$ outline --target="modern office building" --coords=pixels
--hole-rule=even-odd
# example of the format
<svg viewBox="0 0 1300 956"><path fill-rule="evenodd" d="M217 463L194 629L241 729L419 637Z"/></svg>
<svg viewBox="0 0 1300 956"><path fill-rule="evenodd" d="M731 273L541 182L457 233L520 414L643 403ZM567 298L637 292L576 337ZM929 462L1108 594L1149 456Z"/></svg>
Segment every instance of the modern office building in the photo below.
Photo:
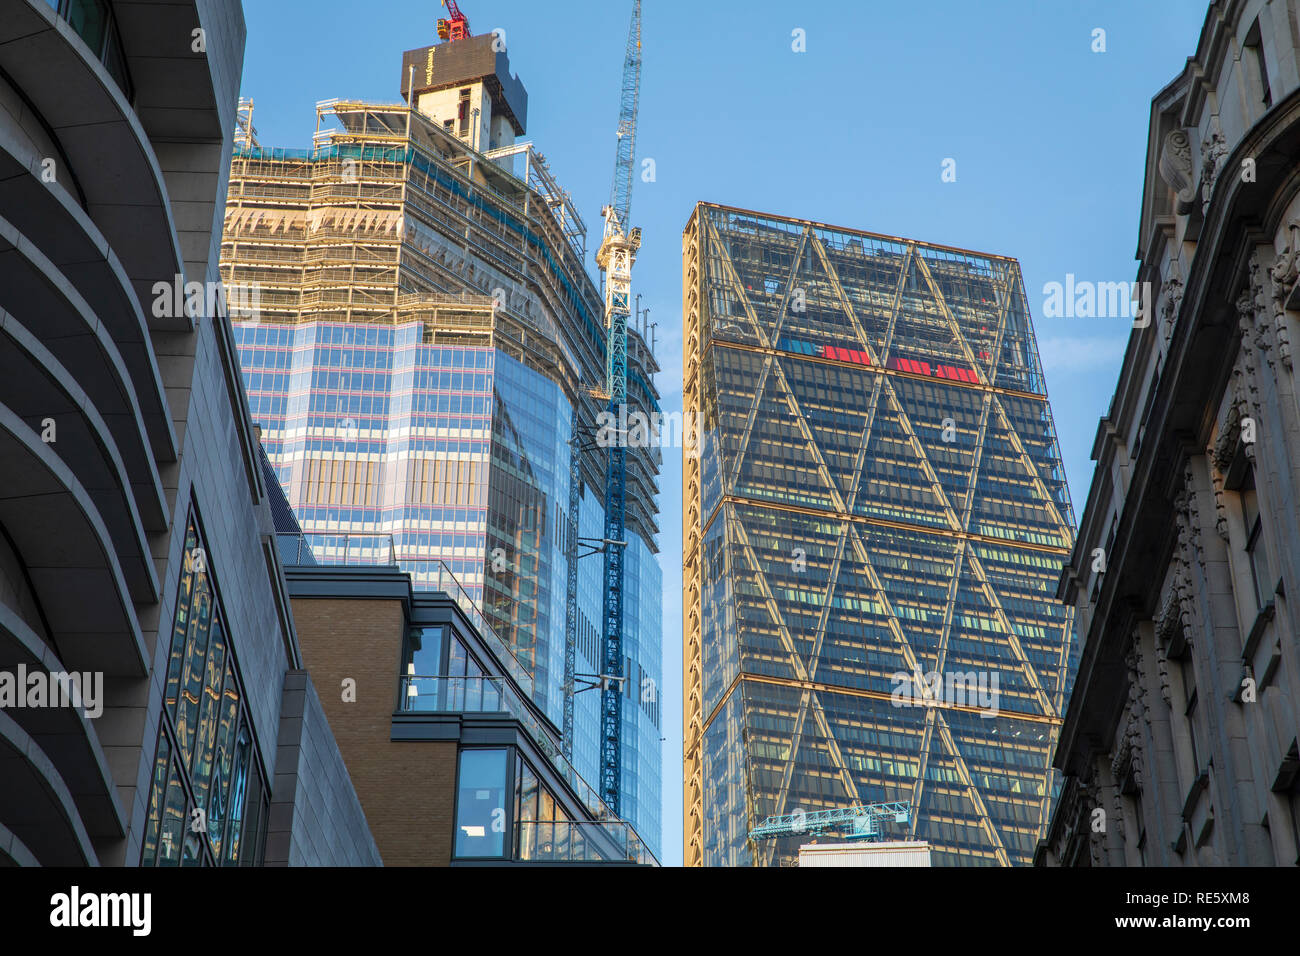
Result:
<svg viewBox="0 0 1300 956"><path fill-rule="evenodd" d="M790 865L798 858L798 837L751 842L748 832L767 816L892 801L911 804L913 822L895 837L929 842L934 865L1027 864L1047 821L1054 783L1050 762L1073 666L1072 611L1053 600L1061 565L1073 544L1073 517L1018 263L1012 259L702 203L695 208L683 238L684 409L700 418L701 455L684 463L684 600L685 860L688 865Z"/></svg>
<svg viewBox="0 0 1300 956"><path fill-rule="evenodd" d="M1132 331L1111 406L1099 425L1092 454L1097 464L1077 543L1060 581L1060 598L1076 607L1083 652L1055 760L1065 776L1059 806L1035 861L1044 866L1135 866L1295 865L1300 862L1300 623L1288 600L1300 591L1300 411L1293 355L1300 331L1300 48L1296 0L1224 0L1210 5L1195 53L1152 102L1139 234L1137 282L1148 284L1155 315Z"/></svg>
<svg viewBox="0 0 1300 956"><path fill-rule="evenodd" d="M605 349L602 296L587 272L585 224L533 145L516 139L525 132L528 95L490 34L407 51L402 61L400 105L327 100L318 106L313 148L290 150L258 146L248 103L233 161L222 249L222 275L244 311L235 328L252 413L302 527L323 553L392 546L418 590L436 587L449 569L532 678L537 706L561 728L575 763L587 779L599 779L599 691L584 692L584 676L600 674L601 564L578 539L602 539L605 449L597 447L593 428L604 405ZM629 449L625 624L623 776L619 810L658 852L660 826L661 577L656 545L659 448ZM631 408L648 414L658 409L655 358L638 330L629 334L628 375Z"/></svg>
<svg viewBox="0 0 1300 956"><path fill-rule="evenodd" d="M381 861L300 655L274 542L267 481L241 385L237 352L220 294L217 253L245 33L240 3L4 0L0 4L0 865L125 865L377 864Z"/></svg>
<svg viewBox="0 0 1300 956"><path fill-rule="evenodd" d="M595 864L658 865L632 826L613 813L563 754L560 728L535 704L532 680L449 573L426 589L414 590L411 575L397 568L395 554L371 565L323 564L314 559L319 543L291 531L280 536L292 606L306 666L319 686L338 690L323 701L385 865L453 866Z"/></svg>

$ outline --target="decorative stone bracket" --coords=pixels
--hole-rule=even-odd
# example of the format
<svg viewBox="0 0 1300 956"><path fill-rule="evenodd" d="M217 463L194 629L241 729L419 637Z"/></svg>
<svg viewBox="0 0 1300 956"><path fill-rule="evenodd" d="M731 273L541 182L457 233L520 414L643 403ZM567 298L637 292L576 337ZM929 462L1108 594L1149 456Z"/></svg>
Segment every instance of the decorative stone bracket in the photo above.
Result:
<svg viewBox="0 0 1300 956"><path fill-rule="evenodd" d="M1286 315L1287 311L1300 309L1300 301L1296 301L1297 280L1300 276L1300 220L1292 219L1287 226L1289 240L1279 254L1270 271L1273 332L1277 339L1280 358L1287 369L1291 370L1293 366L1291 346L1289 340L1289 327Z"/></svg>
<svg viewBox="0 0 1300 956"><path fill-rule="evenodd" d="M1166 134L1158 162L1158 169L1163 181L1176 192L1175 209L1178 215L1188 215L1198 210L1197 197L1197 186L1193 179L1193 167L1190 141L1184 129L1177 128Z"/></svg>

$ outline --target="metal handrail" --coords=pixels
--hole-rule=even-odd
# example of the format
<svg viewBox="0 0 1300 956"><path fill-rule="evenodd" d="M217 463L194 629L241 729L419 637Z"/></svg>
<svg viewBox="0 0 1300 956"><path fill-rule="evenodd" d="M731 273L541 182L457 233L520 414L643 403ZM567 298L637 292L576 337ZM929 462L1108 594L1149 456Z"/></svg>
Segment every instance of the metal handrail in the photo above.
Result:
<svg viewBox="0 0 1300 956"><path fill-rule="evenodd" d="M519 820L515 824L520 861L549 862L629 862L647 864L655 862L631 825L626 822L545 821Z"/></svg>
<svg viewBox="0 0 1300 956"><path fill-rule="evenodd" d="M532 698L535 691L535 683L531 674L517 658L511 648L497 635L479 606L461 585L457 577L441 559L435 559L433 590L441 590L454 600L478 631L479 635L492 649L505 669L527 695Z"/></svg>
<svg viewBox="0 0 1300 956"><path fill-rule="evenodd" d="M294 565L305 565L304 556L310 557L313 563L320 565L337 565L358 564L371 566L398 567L392 533L308 532L276 532L276 539L294 539ZM343 539L342 560L336 560L338 548L327 543L321 545L319 550L310 543L308 538L323 539ZM353 553L360 555L367 551L377 551L382 555L386 550L386 557L379 561L349 560ZM373 543L368 546L358 544L354 552L352 539L368 539ZM280 552L282 556L286 553L282 547Z"/></svg>

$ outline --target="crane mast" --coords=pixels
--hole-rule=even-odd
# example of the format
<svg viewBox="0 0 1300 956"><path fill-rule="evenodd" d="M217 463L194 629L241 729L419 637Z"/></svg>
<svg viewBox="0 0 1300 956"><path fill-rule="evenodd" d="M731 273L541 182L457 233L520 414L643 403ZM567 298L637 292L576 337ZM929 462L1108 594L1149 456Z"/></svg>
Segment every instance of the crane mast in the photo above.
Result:
<svg viewBox="0 0 1300 956"><path fill-rule="evenodd" d="M449 11L449 17L437 20L437 29L439 37L446 41L460 40L470 36L470 27L468 19L460 10L456 0L443 0L442 5Z"/></svg>
<svg viewBox="0 0 1300 956"><path fill-rule="evenodd" d="M625 532L626 514L627 328L631 303L631 272L641 241L640 230L629 227L641 69L641 1L635 0L624 60L615 168L610 202L603 210L604 232L596 263L605 275L605 319L607 331L606 384L609 411L620 424L616 439L607 448L603 579L605 598L602 632L601 691L601 797L616 814L620 812L622 704L624 673L623 661Z"/></svg>

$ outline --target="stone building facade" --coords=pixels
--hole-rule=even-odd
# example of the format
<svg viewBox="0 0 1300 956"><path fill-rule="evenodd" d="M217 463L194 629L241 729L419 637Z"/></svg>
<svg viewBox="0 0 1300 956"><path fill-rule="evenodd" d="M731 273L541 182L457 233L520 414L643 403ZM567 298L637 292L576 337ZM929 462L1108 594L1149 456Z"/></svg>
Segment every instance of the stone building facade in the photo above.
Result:
<svg viewBox="0 0 1300 956"><path fill-rule="evenodd" d="M1110 410L1100 423L1093 451L1097 466L1074 552L1062 575L1058 597L1076 607L1083 653L1055 761L1065 780L1052 824L1035 857L1037 865L1094 866L1293 865L1300 861L1300 647L1290 593L1300 594L1300 397L1295 356L1300 327L1300 4L1295 0L1224 0L1210 4L1197 49L1180 74L1153 99L1139 235L1137 280L1150 286L1150 307L1135 322Z"/></svg>

